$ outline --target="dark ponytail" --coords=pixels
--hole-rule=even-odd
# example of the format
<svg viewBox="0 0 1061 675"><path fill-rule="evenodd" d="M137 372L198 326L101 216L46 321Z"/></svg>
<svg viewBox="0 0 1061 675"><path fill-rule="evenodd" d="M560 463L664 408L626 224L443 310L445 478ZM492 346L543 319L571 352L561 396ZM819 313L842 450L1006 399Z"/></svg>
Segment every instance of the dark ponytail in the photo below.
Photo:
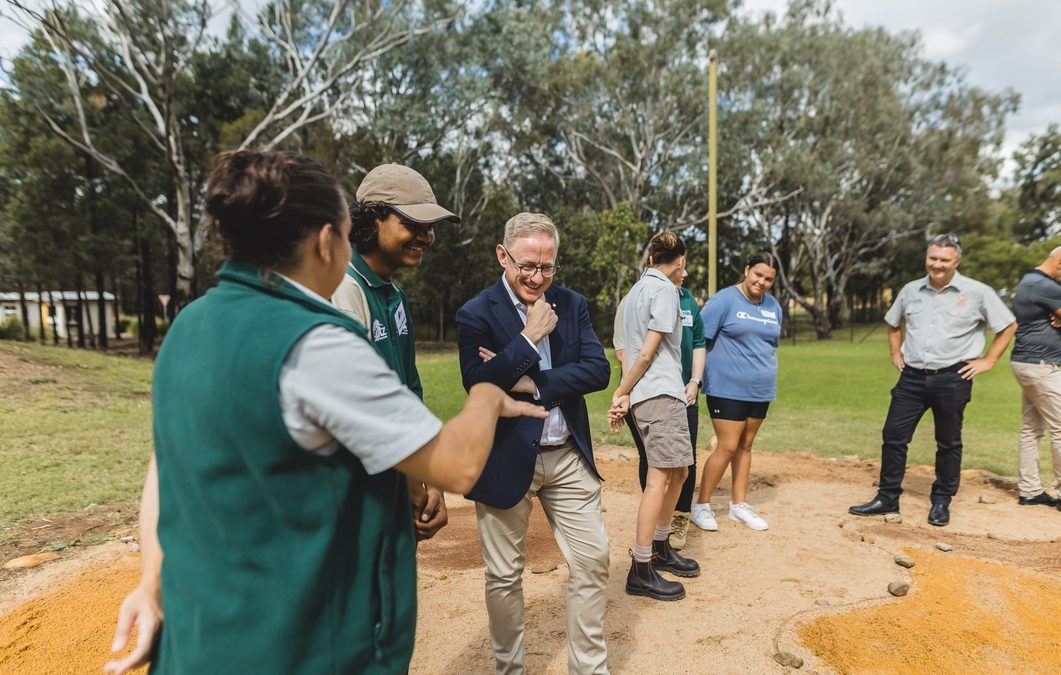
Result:
<svg viewBox="0 0 1061 675"><path fill-rule="evenodd" d="M674 233L669 231L664 231L656 234L650 239L649 246L649 264L654 265L669 264L687 253L684 241Z"/></svg>
<svg viewBox="0 0 1061 675"><path fill-rule="evenodd" d="M338 228L345 216L346 204L340 185L315 161L298 153L240 150L220 153L215 160L206 195L205 205L210 225L221 237L228 257L262 267L283 268L294 264L299 244L329 222Z"/></svg>

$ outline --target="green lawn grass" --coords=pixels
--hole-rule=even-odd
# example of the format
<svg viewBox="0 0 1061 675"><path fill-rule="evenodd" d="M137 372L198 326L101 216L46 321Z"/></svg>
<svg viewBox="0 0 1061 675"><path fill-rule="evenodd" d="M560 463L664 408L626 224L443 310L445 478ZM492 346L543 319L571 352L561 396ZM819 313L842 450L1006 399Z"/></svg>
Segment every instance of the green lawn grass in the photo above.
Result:
<svg viewBox="0 0 1061 675"><path fill-rule="evenodd" d="M0 341L0 351L25 363L43 366L34 376L2 375L3 388L0 397L0 526L5 528L35 517L79 511L89 504L137 498L150 448L150 361L103 355L90 351ZM864 342L857 342L869 329L859 328L852 343L846 331L829 341L802 340L795 345L785 343L779 351L779 395L760 433L756 449L776 451L812 451L825 456L857 455L864 458L879 458L881 429L896 374L888 359L885 332L874 330ZM990 372L977 378L965 419L965 468L977 467L1008 475L1015 474L1017 433L1020 423L1020 393L1006 360ZM418 360L428 406L445 420L455 415L465 398L455 352L423 353ZM628 433L611 434L605 425L611 390L618 381L618 366L612 361L612 386L588 397L595 443L630 444ZM931 463L934 451L931 419L928 413L911 446L911 463ZM705 446L712 433L701 403L700 449ZM1044 475L1049 475L1049 456L1044 444Z"/></svg>

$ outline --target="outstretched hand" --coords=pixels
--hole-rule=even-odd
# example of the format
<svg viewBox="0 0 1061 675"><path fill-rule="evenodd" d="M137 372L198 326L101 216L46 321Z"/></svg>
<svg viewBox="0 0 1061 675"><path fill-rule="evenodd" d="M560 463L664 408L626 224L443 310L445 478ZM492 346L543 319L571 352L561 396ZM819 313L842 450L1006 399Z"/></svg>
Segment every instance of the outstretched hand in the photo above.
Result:
<svg viewBox="0 0 1061 675"><path fill-rule="evenodd" d="M103 668L104 672L113 675L119 675L148 662L151 650L161 628L164 617L158 590L139 585L123 601L120 607L118 621L111 647L112 653L117 654L126 648L134 625L137 630L137 640L134 649L124 658L107 662Z"/></svg>
<svg viewBox="0 0 1061 675"><path fill-rule="evenodd" d="M527 402L515 400L506 394L502 400L500 409L498 413L498 417L514 417L525 416L540 419L546 419L550 415L544 407Z"/></svg>

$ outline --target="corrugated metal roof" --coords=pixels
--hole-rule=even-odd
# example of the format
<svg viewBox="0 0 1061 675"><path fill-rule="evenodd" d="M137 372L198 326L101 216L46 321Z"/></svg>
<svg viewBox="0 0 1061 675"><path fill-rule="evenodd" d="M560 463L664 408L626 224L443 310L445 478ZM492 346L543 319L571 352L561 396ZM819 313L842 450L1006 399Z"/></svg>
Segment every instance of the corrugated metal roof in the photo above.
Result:
<svg viewBox="0 0 1061 675"><path fill-rule="evenodd" d="M51 294L52 301L63 301L76 302L77 298L77 291L52 291ZM19 292L0 292L0 302L19 302ZM87 301L98 301L98 294L96 291L82 291L82 298ZM25 292L25 297L27 302L38 302L38 294L35 292ZM111 301L115 300L115 296L110 292L104 291L104 301ZM49 292L45 291L43 295L45 304L49 301Z"/></svg>

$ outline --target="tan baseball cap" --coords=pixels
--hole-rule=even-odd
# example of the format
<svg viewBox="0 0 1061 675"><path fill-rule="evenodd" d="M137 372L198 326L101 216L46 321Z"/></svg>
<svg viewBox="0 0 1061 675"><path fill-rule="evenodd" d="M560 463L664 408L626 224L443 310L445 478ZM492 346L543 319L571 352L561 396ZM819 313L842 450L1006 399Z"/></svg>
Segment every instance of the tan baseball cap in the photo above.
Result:
<svg viewBox="0 0 1061 675"><path fill-rule="evenodd" d="M357 190L355 197L359 203L373 203L389 205L403 217L411 221L421 223L431 223L443 220L461 221L457 215L438 205L433 192L427 180L418 172L403 165L392 163L378 166L367 174Z"/></svg>

